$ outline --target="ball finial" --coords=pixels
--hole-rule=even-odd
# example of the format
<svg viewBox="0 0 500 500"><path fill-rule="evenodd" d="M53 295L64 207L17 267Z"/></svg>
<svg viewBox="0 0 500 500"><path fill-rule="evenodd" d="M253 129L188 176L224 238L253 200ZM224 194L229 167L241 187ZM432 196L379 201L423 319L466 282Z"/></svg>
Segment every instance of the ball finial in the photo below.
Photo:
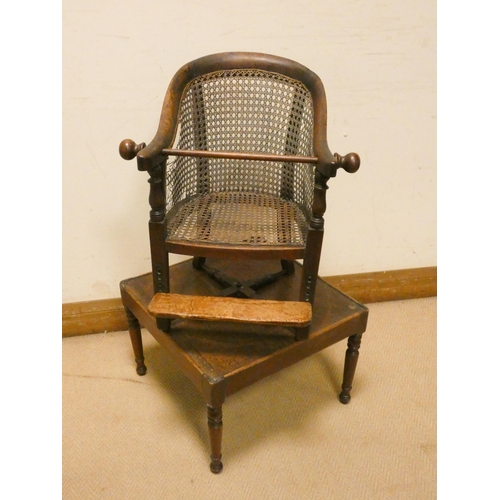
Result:
<svg viewBox="0 0 500 500"><path fill-rule="evenodd" d="M121 157L126 160L130 160L136 157L137 153L145 146L144 142L138 145L131 139L125 139L120 143L119 148L119 152Z"/></svg>
<svg viewBox="0 0 500 500"><path fill-rule="evenodd" d="M344 156L338 156L339 163L339 167L344 169L347 173L355 173L359 169L360 165L360 158L358 154L351 152Z"/></svg>

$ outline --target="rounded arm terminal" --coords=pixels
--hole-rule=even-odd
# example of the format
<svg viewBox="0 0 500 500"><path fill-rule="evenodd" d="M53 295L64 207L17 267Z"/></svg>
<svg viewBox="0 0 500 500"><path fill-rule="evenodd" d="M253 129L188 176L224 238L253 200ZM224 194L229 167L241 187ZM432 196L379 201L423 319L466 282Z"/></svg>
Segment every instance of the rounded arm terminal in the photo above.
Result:
<svg viewBox="0 0 500 500"><path fill-rule="evenodd" d="M346 172L351 173L355 173L359 169L360 165L360 158L358 154L352 152L344 156L341 156L335 153L334 158L334 162L337 168L343 168Z"/></svg>
<svg viewBox="0 0 500 500"><path fill-rule="evenodd" d="M342 156L337 153L333 155L328 163L322 162L318 162L317 169L321 174L328 178L335 177L338 169L340 168L344 169L347 173L355 173L359 169L360 165L360 158L358 154L351 152L344 156Z"/></svg>
<svg viewBox="0 0 500 500"><path fill-rule="evenodd" d="M122 158L126 160L131 160L135 158L139 151L145 147L145 143L136 144L133 140L129 139L124 139L119 146L119 153Z"/></svg>

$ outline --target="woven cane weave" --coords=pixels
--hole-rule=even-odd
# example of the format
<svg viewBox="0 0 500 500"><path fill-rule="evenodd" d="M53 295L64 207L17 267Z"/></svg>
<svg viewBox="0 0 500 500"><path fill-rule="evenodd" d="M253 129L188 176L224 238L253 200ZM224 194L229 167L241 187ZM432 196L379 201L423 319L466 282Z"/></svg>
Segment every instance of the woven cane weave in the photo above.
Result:
<svg viewBox="0 0 500 500"><path fill-rule="evenodd" d="M226 192L201 195L183 205L168 226L177 239L204 242L242 244L303 244L306 236L307 222L303 213L295 203L284 200L278 197L262 194L235 192Z"/></svg>
<svg viewBox="0 0 500 500"><path fill-rule="evenodd" d="M168 214L168 239L196 242L240 244L281 244L304 245L310 216L314 184L314 168L311 164L184 157L178 157L166 165L166 209ZM313 110L311 95L302 83L284 76L259 70L226 70L201 76L193 80L184 91L180 107L178 149L312 156ZM183 202L181 210L176 206Z"/></svg>

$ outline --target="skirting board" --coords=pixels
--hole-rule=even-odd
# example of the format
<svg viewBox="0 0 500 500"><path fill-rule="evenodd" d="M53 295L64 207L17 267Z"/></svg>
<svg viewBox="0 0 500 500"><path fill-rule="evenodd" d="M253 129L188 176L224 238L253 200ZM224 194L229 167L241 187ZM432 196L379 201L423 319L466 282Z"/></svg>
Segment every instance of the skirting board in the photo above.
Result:
<svg viewBox="0 0 500 500"><path fill-rule="evenodd" d="M366 273L337 276L323 277L325 281L361 303L368 303L428 297L437 296L437 267L420 268ZM124 310L120 298L84 302L62 304L62 336L65 337L88 334L127 330L128 328Z"/></svg>

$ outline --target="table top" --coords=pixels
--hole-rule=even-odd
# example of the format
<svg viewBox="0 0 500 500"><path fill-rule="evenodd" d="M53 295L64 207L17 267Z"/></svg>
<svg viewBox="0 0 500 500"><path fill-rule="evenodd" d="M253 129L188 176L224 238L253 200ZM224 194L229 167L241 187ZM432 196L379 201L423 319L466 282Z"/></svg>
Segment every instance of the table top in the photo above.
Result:
<svg viewBox="0 0 500 500"><path fill-rule="evenodd" d="M296 341L294 331L284 327L184 320L175 320L169 332L163 332L156 327L156 321L146 309L154 294L151 272L144 275L125 280L120 284L124 306L130 309L140 322L167 351L171 358L201 392L208 404L221 403L226 396L352 335L363 333L366 329L368 309L322 280L318 280L309 339ZM219 295L221 287L204 273L193 268L192 261L188 260L170 267L171 293L194 295ZM281 269L278 261L224 261L210 258L209 265L242 281ZM296 263L294 274L283 277L258 291L258 297L264 300L298 300L300 286L301 266Z"/></svg>

